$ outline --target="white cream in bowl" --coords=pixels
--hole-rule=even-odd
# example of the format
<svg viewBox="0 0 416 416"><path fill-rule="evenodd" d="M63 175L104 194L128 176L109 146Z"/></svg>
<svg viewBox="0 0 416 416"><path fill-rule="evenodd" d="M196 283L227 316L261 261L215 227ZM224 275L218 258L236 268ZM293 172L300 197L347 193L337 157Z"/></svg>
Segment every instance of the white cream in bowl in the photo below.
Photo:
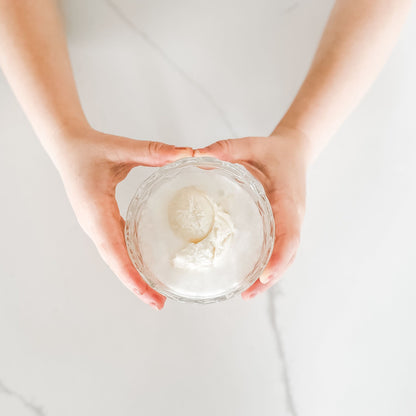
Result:
<svg viewBox="0 0 416 416"><path fill-rule="evenodd" d="M251 285L259 276L269 259L274 239L274 221L269 202L260 183L241 166L209 158L187 158L162 167L144 182L139 188L129 207L126 224L126 241L130 257L138 271L153 288L163 294L177 300L205 303L228 299Z"/></svg>
<svg viewBox="0 0 416 416"><path fill-rule="evenodd" d="M234 233L234 228L230 214L225 211L223 207L214 202L206 193L194 186L189 186L181 189L174 195L168 206L168 215L170 224L173 231L184 240L185 246L175 254L172 260L173 266L179 269L200 271L205 268L214 267L218 262L227 252L232 240Z"/></svg>

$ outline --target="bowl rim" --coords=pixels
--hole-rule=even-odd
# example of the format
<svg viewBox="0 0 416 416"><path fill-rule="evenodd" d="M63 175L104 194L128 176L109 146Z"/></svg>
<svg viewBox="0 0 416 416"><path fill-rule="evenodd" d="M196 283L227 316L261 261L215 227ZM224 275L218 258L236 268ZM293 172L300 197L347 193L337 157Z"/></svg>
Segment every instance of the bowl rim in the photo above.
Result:
<svg viewBox="0 0 416 416"><path fill-rule="evenodd" d="M138 187L128 206L124 230L125 240L129 257L133 265L145 282L154 290L168 298L183 303L194 303L201 304L216 303L230 299L241 293L253 284L264 270L271 256L275 241L275 222L271 206L262 184L242 164L225 161L212 157L190 157L182 158L162 166L146 178ZM260 213L263 224L263 245L258 259L251 271L243 278L237 287L212 297L200 296L186 296L179 294L158 279L159 284L147 275L144 261L137 261L136 257L137 253L132 247L131 229L134 228L134 219L140 210L146 203L152 189L172 171L174 172L183 167L193 167L222 169L244 179L244 184L251 188L258 196L258 201L254 201L259 209L259 200L264 214Z"/></svg>

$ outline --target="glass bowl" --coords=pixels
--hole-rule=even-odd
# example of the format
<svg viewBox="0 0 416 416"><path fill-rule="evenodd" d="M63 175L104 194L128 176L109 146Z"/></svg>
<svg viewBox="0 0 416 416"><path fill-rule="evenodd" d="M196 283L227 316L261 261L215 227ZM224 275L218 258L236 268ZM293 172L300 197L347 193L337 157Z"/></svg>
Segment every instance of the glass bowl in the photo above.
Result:
<svg viewBox="0 0 416 416"><path fill-rule="evenodd" d="M125 237L128 253L135 267L147 283L155 290L168 298L178 301L207 304L227 300L247 289L258 279L268 262L274 246L275 224L270 203L260 182L242 165L223 161L209 157L192 157L181 159L160 168L154 173L141 183L129 205L126 219L125 232ZM186 294L164 282L156 276L145 262L138 232L143 210L152 194L156 190L161 186L167 184L179 175L186 174L187 169L191 174L196 169L200 172L208 172L213 170L218 174L226 178L248 193L250 199L255 205L261 219L262 231L262 240L258 258L253 268L243 275L239 281L213 295ZM251 227L249 222L246 226Z"/></svg>

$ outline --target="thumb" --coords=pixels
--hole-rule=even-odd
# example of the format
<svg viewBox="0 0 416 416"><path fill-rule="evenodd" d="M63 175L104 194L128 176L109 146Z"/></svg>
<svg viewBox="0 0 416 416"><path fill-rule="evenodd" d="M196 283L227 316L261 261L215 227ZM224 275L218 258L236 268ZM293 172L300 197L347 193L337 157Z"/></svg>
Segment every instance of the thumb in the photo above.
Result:
<svg viewBox="0 0 416 416"><path fill-rule="evenodd" d="M210 157L215 157L222 160L228 161L232 161L234 160L232 148L232 143L233 143L231 139L227 139L225 140L221 140L214 143L206 147L194 150L194 157L203 157L205 156Z"/></svg>
<svg viewBox="0 0 416 416"><path fill-rule="evenodd" d="M132 143L130 143L129 154L132 162L138 165L151 166L161 166L179 159L192 156L193 150L187 147L177 147L160 142L154 141L141 141L132 139Z"/></svg>

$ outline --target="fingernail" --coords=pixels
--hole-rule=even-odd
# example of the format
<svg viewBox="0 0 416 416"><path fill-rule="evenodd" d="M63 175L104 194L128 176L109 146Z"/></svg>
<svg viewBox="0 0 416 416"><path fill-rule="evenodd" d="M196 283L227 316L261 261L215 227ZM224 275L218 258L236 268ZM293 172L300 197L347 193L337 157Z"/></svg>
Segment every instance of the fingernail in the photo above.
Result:
<svg viewBox="0 0 416 416"><path fill-rule="evenodd" d="M156 303L154 302L150 302L149 305L150 306L155 310L159 311L159 309Z"/></svg>
<svg viewBox="0 0 416 416"><path fill-rule="evenodd" d="M144 290L140 290L136 288L133 288L133 291L136 295L141 296L144 294Z"/></svg>
<svg viewBox="0 0 416 416"><path fill-rule="evenodd" d="M266 284L270 282L273 277L273 275L270 275L266 277L262 276L260 277L260 281L262 284Z"/></svg>

